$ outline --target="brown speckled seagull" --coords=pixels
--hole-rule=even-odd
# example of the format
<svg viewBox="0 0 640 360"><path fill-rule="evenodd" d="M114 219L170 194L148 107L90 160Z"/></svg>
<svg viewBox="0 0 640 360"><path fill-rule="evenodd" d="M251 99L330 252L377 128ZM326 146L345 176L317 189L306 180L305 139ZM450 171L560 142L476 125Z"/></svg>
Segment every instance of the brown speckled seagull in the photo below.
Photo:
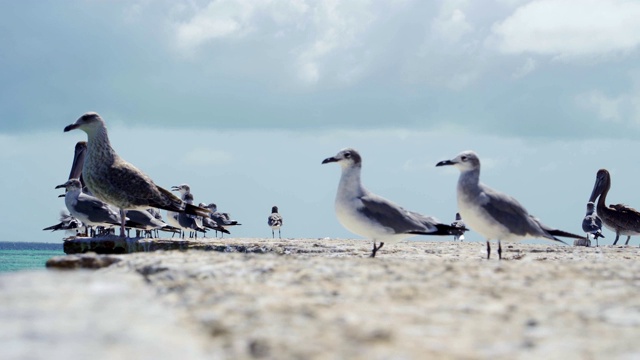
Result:
<svg viewBox="0 0 640 360"><path fill-rule="evenodd" d="M120 209L121 218L125 219L125 211L131 209L142 210L152 207L178 212L201 216L207 216L211 213L206 209L187 204L167 190L156 185L150 177L120 157L111 146L104 121L96 112L88 112L83 115L73 124L64 127L65 132L77 129L84 131L88 137L86 158L83 167L82 174L87 186L94 196ZM125 237L125 227L124 220L121 226L120 236Z"/></svg>

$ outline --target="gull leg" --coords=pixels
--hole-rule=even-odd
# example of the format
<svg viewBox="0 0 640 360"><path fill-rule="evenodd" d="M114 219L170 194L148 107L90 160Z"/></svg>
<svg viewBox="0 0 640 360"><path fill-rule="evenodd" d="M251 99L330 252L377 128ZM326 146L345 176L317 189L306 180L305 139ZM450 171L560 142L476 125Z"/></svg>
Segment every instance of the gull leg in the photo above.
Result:
<svg viewBox="0 0 640 360"><path fill-rule="evenodd" d="M281 231L279 228L279 239L281 239Z"/></svg>
<svg viewBox="0 0 640 360"><path fill-rule="evenodd" d="M491 252L490 241L488 240L486 241L487 249L487 259L490 259L490 250Z"/></svg>
<svg viewBox="0 0 640 360"><path fill-rule="evenodd" d="M121 208L120 211L121 220L120 237L126 237L125 232L126 212L125 210Z"/></svg>
<svg viewBox="0 0 640 360"><path fill-rule="evenodd" d="M272 228L272 238L275 238L274 231Z"/></svg>
<svg viewBox="0 0 640 360"><path fill-rule="evenodd" d="M498 250L499 260L501 260L502 249L501 248L501 243L499 239L498 241Z"/></svg>
<svg viewBox="0 0 640 360"><path fill-rule="evenodd" d="M380 245L376 247L375 241L374 240L372 254L369 256L372 258L374 258L378 250L383 247L384 243L385 242L380 242Z"/></svg>
<svg viewBox="0 0 640 360"><path fill-rule="evenodd" d="M625 244L626 245L628 245L630 238L630 236L628 236L626 241Z"/></svg>

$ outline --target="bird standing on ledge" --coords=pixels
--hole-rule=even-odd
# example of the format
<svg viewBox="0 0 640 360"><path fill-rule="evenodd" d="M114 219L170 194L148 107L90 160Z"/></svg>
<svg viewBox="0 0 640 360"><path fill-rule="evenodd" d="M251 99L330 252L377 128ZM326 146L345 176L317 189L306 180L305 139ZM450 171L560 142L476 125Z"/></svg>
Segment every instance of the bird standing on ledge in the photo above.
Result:
<svg viewBox="0 0 640 360"><path fill-rule="evenodd" d="M82 174L87 186L94 196L103 201L120 208L121 226L120 236L125 237L125 228L126 210L132 209L143 210L152 207L202 216L208 216L210 212L206 209L187 204L167 190L156 185L150 177L120 157L111 146L104 120L96 112L89 112L82 115L75 123L64 127L64 133L78 128L85 132L88 137L86 158L83 167Z"/></svg>

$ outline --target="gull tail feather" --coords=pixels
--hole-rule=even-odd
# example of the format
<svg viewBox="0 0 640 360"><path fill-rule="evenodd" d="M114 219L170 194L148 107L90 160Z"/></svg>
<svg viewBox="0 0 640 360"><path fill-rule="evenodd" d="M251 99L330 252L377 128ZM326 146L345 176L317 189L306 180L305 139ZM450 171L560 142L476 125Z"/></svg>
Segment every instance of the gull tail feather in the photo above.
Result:
<svg viewBox="0 0 640 360"><path fill-rule="evenodd" d="M210 210L189 204L185 204L185 207L183 211L185 213L192 215L207 217L211 214Z"/></svg>
<svg viewBox="0 0 640 360"><path fill-rule="evenodd" d="M565 237L584 240L588 240L585 237L564 231L556 229L545 229L549 234L553 236L554 240L567 244L565 242L561 240L556 238L557 236L561 237Z"/></svg>
<svg viewBox="0 0 640 360"><path fill-rule="evenodd" d="M41 230L44 230L42 231L49 230L54 231L58 230L63 229L63 223L58 223L58 224L47 227Z"/></svg>
<svg viewBox="0 0 640 360"><path fill-rule="evenodd" d="M179 233L181 231L180 229L169 225L162 226L159 230L170 232Z"/></svg>
<svg viewBox="0 0 640 360"><path fill-rule="evenodd" d="M464 233L467 229L465 228L461 228L453 227L449 225L445 224L434 224L436 230L431 232L425 231L412 231L406 232L410 234L423 235L432 235L443 236L460 235Z"/></svg>

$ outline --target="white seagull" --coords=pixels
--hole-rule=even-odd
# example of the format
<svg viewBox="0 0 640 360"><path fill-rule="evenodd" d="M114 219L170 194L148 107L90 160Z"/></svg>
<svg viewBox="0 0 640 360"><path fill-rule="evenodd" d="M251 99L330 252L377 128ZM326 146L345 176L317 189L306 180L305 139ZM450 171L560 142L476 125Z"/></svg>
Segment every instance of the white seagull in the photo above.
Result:
<svg viewBox="0 0 640 360"><path fill-rule="evenodd" d="M346 229L358 235L371 239L374 243L371 257L375 257L376 253L385 243L392 244L416 235L453 235L460 231L448 225L441 223L435 218L404 209L398 205L365 189L361 182L362 157L355 149L347 148L340 151L337 155L325 159L322 164L335 162L341 165L342 171L335 201L335 209L338 220Z"/></svg>
<svg viewBox="0 0 640 360"><path fill-rule="evenodd" d="M486 186L480 182L480 161L476 153L472 151L466 151L461 153L453 159L439 162L436 166L452 165L460 170L460 174L457 187L457 194L458 210L468 227L485 237L487 246L487 260L490 256L490 239L498 240L498 255L501 260L501 241L516 241L529 238L542 238L563 243L565 243L554 236L560 236L581 239L585 239L584 237L548 227L544 225L536 218L530 215L527 211L515 198Z"/></svg>

